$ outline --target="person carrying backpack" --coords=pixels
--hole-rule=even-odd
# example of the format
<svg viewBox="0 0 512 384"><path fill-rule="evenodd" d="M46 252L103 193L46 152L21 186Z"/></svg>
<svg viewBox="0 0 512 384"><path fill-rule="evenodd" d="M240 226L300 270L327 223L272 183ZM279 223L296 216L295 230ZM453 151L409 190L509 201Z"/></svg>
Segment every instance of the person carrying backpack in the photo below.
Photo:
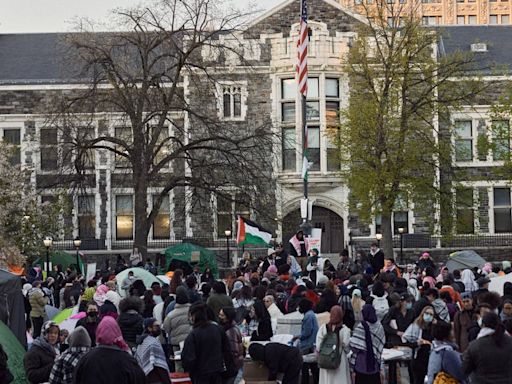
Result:
<svg viewBox="0 0 512 384"><path fill-rule="evenodd" d="M347 355L350 349L349 346L351 330L343 324L343 318L344 314L342 308L338 305L331 307L329 323L322 325L317 334L316 341L316 345L318 349L318 365L320 369L319 378L319 384L326 384L349 383L351 382L350 372Z"/></svg>
<svg viewBox="0 0 512 384"><path fill-rule="evenodd" d="M388 296L385 290L383 283L380 281L376 281L373 285L372 289L372 293L367 303L372 305L375 309L377 317L379 322L385 317L389 310L389 305Z"/></svg>

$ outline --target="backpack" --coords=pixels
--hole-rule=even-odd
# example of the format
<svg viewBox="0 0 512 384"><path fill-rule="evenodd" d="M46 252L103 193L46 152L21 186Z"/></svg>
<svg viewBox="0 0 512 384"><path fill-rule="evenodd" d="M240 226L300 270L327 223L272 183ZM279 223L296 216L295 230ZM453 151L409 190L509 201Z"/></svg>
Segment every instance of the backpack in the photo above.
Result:
<svg viewBox="0 0 512 384"><path fill-rule="evenodd" d="M445 354L444 350L442 354L441 365L441 369L442 370L437 373L433 382L433 384L459 384L459 381L448 373L443 370L444 354Z"/></svg>
<svg viewBox="0 0 512 384"><path fill-rule="evenodd" d="M389 310L389 304L387 299L388 298L384 296L382 297L374 297L372 303L373 306L376 312L377 317L380 322L388 312Z"/></svg>
<svg viewBox="0 0 512 384"><path fill-rule="evenodd" d="M333 331L329 330L329 327L326 325L327 332L320 346L318 354L318 367L325 369L336 369L340 366L342 354L340 350L340 343L339 334L340 328L337 328Z"/></svg>

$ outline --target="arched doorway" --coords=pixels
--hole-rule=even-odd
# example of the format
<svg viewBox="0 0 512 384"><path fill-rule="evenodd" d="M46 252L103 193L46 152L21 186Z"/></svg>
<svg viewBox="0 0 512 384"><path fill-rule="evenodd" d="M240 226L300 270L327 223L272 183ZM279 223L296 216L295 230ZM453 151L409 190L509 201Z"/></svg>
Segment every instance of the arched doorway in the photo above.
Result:
<svg viewBox="0 0 512 384"><path fill-rule="evenodd" d="M321 253L338 253L342 251L344 247L344 230L343 219L333 211L322 207L313 206L311 225L315 228L321 228L322 230ZM297 230L302 220L300 216L300 210L295 210L286 215L283 220L283 243L286 249L289 240Z"/></svg>

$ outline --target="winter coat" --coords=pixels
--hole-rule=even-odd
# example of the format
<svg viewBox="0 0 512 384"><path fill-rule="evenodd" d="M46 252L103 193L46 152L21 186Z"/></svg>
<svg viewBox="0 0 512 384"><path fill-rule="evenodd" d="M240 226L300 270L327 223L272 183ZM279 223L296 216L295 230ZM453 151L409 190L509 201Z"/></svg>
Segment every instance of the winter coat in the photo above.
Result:
<svg viewBox="0 0 512 384"><path fill-rule="evenodd" d="M170 338L170 343L177 346L183 341L187 338L192 329L189 321L188 314L191 304L187 303L188 304L176 304L175 307L166 317L163 324L163 329L166 331Z"/></svg>
<svg viewBox="0 0 512 384"><path fill-rule="evenodd" d="M384 328L386 337L386 346L390 347L394 347L403 344L401 338L397 334L398 331L405 332L409 326L415 319L413 309L407 310L405 315L405 317L397 306L393 306L382 320L382 324Z"/></svg>
<svg viewBox="0 0 512 384"><path fill-rule="evenodd" d="M472 384L509 384L512 377L512 338L507 336L502 336L502 346L500 347L496 344L492 336L484 336L470 343L463 355L462 370L465 374L470 376Z"/></svg>
<svg viewBox="0 0 512 384"><path fill-rule="evenodd" d="M34 344L25 355L23 361L27 379L32 384L48 382L50 375L56 356L56 354Z"/></svg>
<svg viewBox="0 0 512 384"><path fill-rule="evenodd" d="M233 356L233 358L236 368L238 369L242 368L245 356L245 350L241 334L234 321L225 332L230 345L230 350Z"/></svg>
<svg viewBox="0 0 512 384"><path fill-rule="evenodd" d="M454 334L455 340L461 352L464 352L469 344L469 329L473 323L473 311L469 311L463 310L455 314L454 321Z"/></svg>
<svg viewBox="0 0 512 384"><path fill-rule="evenodd" d="M75 370L74 379L74 383L79 384L141 384L146 382L146 378L143 371L140 367L135 359L128 353L114 346L101 345L89 351L81 358Z"/></svg>
<svg viewBox="0 0 512 384"><path fill-rule="evenodd" d="M210 375L221 374L224 370L223 347L223 330L217 325L213 323L208 323L204 325L195 327L187 337L181 355L183 367L185 371L190 373L194 382L194 377L204 377Z"/></svg>
<svg viewBox="0 0 512 384"><path fill-rule="evenodd" d="M427 373L428 384L433 384L436 374L442 371L450 375L456 379L461 383L465 383L465 376L461 369L461 357L451 344L434 340L433 343L433 347L430 353L428 367L428 375Z"/></svg>
<svg viewBox="0 0 512 384"><path fill-rule="evenodd" d="M48 298L44 294L42 290L38 288L34 288L28 293L28 297L31 308L30 317L45 317L45 306L48 302Z"/></svg>
<svg viewBox="0 0 512 384"><path fill-rule="evenodd" d="M121 313L117 319L117 322L121 330L123 337L126 342L130 347L135 347L136 343L137 336L143 334L143 319L140 314L133 310L128 310L127 312Z"/></svg>
<svg viewBox="0 0 512 384"><path fill-rule="evenodd" d="M373 256L370 252L368 255L368 260L371 265L374 274L375 274L381 271L381 270L384 266L384 255L383 251L379 249Z"/></svg>
<svg viewBox="0 0 512 384"><path fill-rule="evenodd" d="M270 339L273 335L272 329L271 320L270 318L264 318L266 319L261 319L258 321L258 325L257 330L254 330L251 336L251 341L269 341Z"/></svg>

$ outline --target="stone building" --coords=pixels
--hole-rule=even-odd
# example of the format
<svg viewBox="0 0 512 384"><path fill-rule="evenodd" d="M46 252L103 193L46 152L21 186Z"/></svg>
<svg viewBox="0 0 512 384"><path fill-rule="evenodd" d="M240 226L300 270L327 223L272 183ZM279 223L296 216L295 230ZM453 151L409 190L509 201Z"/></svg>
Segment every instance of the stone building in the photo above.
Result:
<svg viewBox="0 0 512 384"><path fill-rule="evenodd" d="M299 28L299 0L287 0L262 15L231 41L222 42L247 49L243 57L252 65L244 65L235 57L215 57L215 51L202 53L214 60L225 60L224 72L217 73L217 87L210 92L211 100L197 108L206 108L220 121L238 126L243 129L270 121L269 129L282 138L269 156L276 155L264 195L251 196L251 206L220 198L214 194L201 196L203 204L193 205L187 198L187 188L179 188L169 193L150 233L149 248L154 251L174 242L193 238L210 247L223 248L225 244L224 229L236 230L236 213L249 216L274 232L276 239L286 241L296 230L300 221L299 206L302 195L301 162L301 116L295 78L296 45ZM313 162L309 179L309 194L314 203L312 225L322 230L322 253L336 254L346 247L367 247L379 231L379 217L370 223L363 223L348 210L349 189L340 177L336 151L326 135L327 128L338 123L338 110L347 106L349 92L348 81L343 72L343 58L350 48L357 24L366 22L360 15L334 0L309 0L309 88L307 104L310 155ZM70 92L81 85L79 79L66 78L59 66L57 46L60 34L0 35L0 137L20 148L17 162L32 171L31 182L40 189L42 202L54 196L48 179L60 160L54 131L45 125L46 100L57 92ZM418 249L448 247L438 251L445 253L459 247L478 247L482 238L491 239L485 246L506 246L512 231L511 190L506 181L489 178L494 168L503 164L490 153L483 155L476 152L477 136L484 133L483 126L493 125L489 110L509 76L488 72L486 80L493 81L492 94L451 117L458 136L453 138L456 147L471 148L469 156L454 159L453 166L468 169L474 177L463 185L467 188L454 190L454 201L472 201L456 210L455 222L474 224L457 228L460 236L446 243L432 237L428 219L415 213L412 206L406 206L394 212L393 225L397 248L399 243L398 229L403 227L405 247L416 253ZM80 235L85 247L102 253L128 251L133 241L133 189L121 183L115 159L99 152L94 157L94 166L90 171L91 185L85 192L71 197L74 208L71 215L63 218L63 223L74 230L59 242L64 248L72 246L71 239ZM506 27L454 27L442 31L439 49L441 54L455 50L475 50L481 61L505 64L512 62L511 50L496 43L512 45L512 30ZM197 83L184 78L184 94L193 99ZM115 128L99 118L94 133ZM186 122L189 117L180 115L175 118ZM239 191L233 188L231 193L235 196Z"/></svg>

